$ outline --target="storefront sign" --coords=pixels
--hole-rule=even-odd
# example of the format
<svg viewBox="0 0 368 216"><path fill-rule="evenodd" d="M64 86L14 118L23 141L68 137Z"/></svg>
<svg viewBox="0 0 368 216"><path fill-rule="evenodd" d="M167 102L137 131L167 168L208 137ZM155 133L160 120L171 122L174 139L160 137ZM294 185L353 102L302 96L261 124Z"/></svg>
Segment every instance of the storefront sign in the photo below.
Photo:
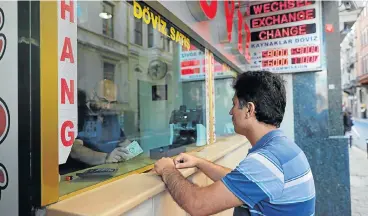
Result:
<svg viewBox="0 0 368 216"><path fill-rule="evenodd" d="M189 38L175 27L176 26L169 26L167 22L161 16L154 12L148 6L144 6L139 3L135 0L133 3L133 11L134 17L138 19L142 19L144 23L148 24L147 25L151 24L153 28L154 29L158 31L165 36L169 38L173 41L180 44L180 45L185 47L188 51L190 48L190 38Z"/></svg>
<svg viewBox="0 0 368 216"><path fill-rule="evenodd" d="M15 1L0 1L0 215L19 215L18 200L19 189L18 172L19 172L18 167L18 3Z"/></svg>
<svg viewBox="0 0 368 216"><path fill-rule="evenodd" d="M180 77L181 81L205 80L205 59L204 52L200 50L193 45L191 45L189 50L185 50L180 46L179 50L180 58Z"/></svg>
<svg viewBox="0 0 368 216"><path fill-rule="evenodd" d="M59 118L59 164L65 163L68 157L77 134L77 82L77 37L76 6L76 2L72 0L68 2L64 0L58 2L58 39L59 43L58 46L59 60L58 64L59 94L58 104Z"/></svg>
<svg viewBox="0 0 368 216"><path fill-rule="evenodd" d="M322 54L322 31L321 8L321 3L317 1L303 0L299 1L276 1L259 4L254 4L250 5L250 12L251 16L247 20L251 29L251 60L249 70L267 70L279 73L285 73L311 71L317 71L322 69L322 63L321 58Z"/></svg>
<svg viewBox="0 0 368 216"><path fill-rule="evenodd" d="M196 46L191 45L189 50L184 50L180 47L179 51L180 55L180 77L181 81L205 80L205 69L206 69L204 52L195 47ZM214 78L223 78L232 77L236 76L235 72L230 69L226 64L222 64L215 61L214 66Z"/></svg>
<svg viewBox="0 0 368 216"><path fill-rule="evenodd" d="M239 54L244 56L247 61L250 61L249 47L250 43L250 29L248 24L244 20L246 13L242 13L241 9L238 7L235 7L236 3L239 6L242 1L236 1L224 0L226 1L219 1L224 3L224 10L225 18L226 26L227 38L227 42L230 43L234 39L232 34L235 17L236 15L237 23L237 47ZM192 16L200 22L207 20L212 20L215 18L219 8L217 0L205 1L200 0L196 1L188 1L188 7L192 14ZM198 10L199 7L202 10Z"/></svg>

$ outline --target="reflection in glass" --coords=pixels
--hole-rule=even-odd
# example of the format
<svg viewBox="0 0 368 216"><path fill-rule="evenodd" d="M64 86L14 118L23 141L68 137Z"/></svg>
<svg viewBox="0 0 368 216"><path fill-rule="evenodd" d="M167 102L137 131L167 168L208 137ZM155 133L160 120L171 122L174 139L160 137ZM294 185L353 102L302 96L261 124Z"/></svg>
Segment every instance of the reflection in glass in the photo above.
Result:
<svg viewBox="0 0 368 216"><path fill-rule="evenodd" d="M225 66L215 59L215 79L214 83L215 89L215 117L216 121L215 126L216 136L224 136L231 135L235 133L231 115L229 113L232 106L232 99L234 95L234 90L232 86L234 81L234 75L229 68Z"/></svg>
<svg viewBox="0 0 368 216"><path fill-rule="evenodd" d="M206 144L205 105L205 78L203 58L204 49L193 40L190 40L191 47L189 51L183 43L163 34L160 29L137 18L133 14L133 5L126 2L116 2L110 10L106 5L99 2L88 2L80 1L78 5L79 10L83 12L84 23L78 23L78 134L67 162L58 168L62 176L60 184L60 194L63 195L90 186L113 176L121 175L153 164L155 160L164 156L172 156L181 152L193 150L199 146ZM115 22L114 37L105 38L105 27L110 24L95 11L108 12L112 14ZM172 26L181 38L189 38L183 32L160 15L160 19L166 21L168 33ZM197 73L190 77L184 72L188 69ZM75 176L74 181L66 182L65 176ZM197 65L187 65L187 61L201 62ZM158 16L155 11L151 10L153 16ZM140 2L142 8L144 3Z"/></svg>

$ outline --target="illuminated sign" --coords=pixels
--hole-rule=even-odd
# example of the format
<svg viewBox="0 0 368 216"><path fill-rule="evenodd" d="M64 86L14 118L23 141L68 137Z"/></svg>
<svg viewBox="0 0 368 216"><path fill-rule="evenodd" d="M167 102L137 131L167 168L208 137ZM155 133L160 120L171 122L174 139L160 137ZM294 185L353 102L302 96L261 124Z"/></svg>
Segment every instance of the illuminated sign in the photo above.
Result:
<svg viewBox="0 0 368 216"><path fill-rule="evenodd" d="M292 37L316 33L316 25L314 24L306 24L304 25L293 26L274 29L265 30L251 33L251 40L252 42L256 41L265 40L269 40L288 37Z"/></svg>
<svg viewBox="0 0 368 216"><path fill-rule="evenodd" d="M272 58L277 57L288 56L288 49L273 49L275 50L270 50L262 51L262 58Z"/></svg>
<svg viewBox="0 0 368 216"><path fill-rule="evenodd" d="M287 58L283 58L281 59L276 59L262 60L262 67L266 68L271 67L277 67L281 66L288 65L288 60Z"/></svg>
<svg viewBox="0 0 368 216"><path fill-rule="evenodd" d="M288 73L310 71L319 71L323 69L322 54L322 39L323 33L322 22L321 1L299 0L301 1L272 1L260 4L256 4L250 5L250 16L246 18L251 28L251 43L250 47L251 59L248 70L260 70L264 69L272 72L283 73Z"/></svg>
<svg viewBox="0 0 368 216"><path fill-rule="evenodd" d="M314 63L318 60L319 56L302 56L300 57L295 57L291 58L292 64L299 64L310 63Z"/></svg>
<svg viewBox="0 0 368 216"><path fill-rule="evenodd" d="M191 45L188 50L180 46L179 50L180 58L180 77L181 81L203 80L205 79L205 59L204 52L193 45Z"/></svg>
<svg viewBox="0 0 368 216"><path fill-rule="evenodd" d="M314 4L316 2L314 1L306 0L292 1L286 0L284 1L276 1L259 4L250 6L250 15L256 15L269 13L274 12L278 12L292 9L297 8L303 7Z"/></svg>
<svg viewBox="0 0 368 216"><path fill-rule="evenodd" d="M299 22L300 21L314 19L315 17L315 9L306 9L308 10L304 10L292 12L284 14L281 14L263 17L255 18L251 19L250 24L251 22L251 28L258 28L270 26L295 22Z"/></svg>
<svg viewBox="0 0 368 216"><path fill-rule="evenodd" d="M147 6L143 6L139 3L135 1L133 3L133 11L134 17L138 19L142 19L144 23L148 24L147 25L151 24L153 28L154 29L158 31L165 36L169 38L189 50L190 48L190 38L188 37L180 31L174 26L168 26L168 24L164 18L154 12Z"/></svg>
<svg viewBox="0 0 368 216"><path fill-rule="evenodd" d="M204 52L193 45L191 45L189 51L180 47L179 51L180 55L180 80L182 81L205 80L205 73L206 69ZM225 64L222 64L216 61L215 60L214 67L214 78L222 78L235 77L236 73L230 69L230 67Z"/></svg>
<svg viewBox="0 0 368 216"><path fill-rule="evenodd" d="M59 41L58 48L58 76L59 78L58 83L59 95L58 99L59 125L59 164L65 163L68 157L77 134L77 88L77 37L76 6L75 2L71 0L68 3L64 0L58 1L58 37Z"/></svg>
<svg viewBox="0 0 368 216"><path fill-rule="evenodd" d="M291 55L307 54L312 53L319 53L320 51L319 46L305 46L307 47L303 47L291 48Z"/></svg>
<svg viewBox="0 0 368 216"><path fill-rule="evenodd" d="M194 18L200 22L208 20L214 20L217 14L218 10L218 2L222 2L224 10L223 13L225 16L226 27L227 37L227 42L232 42L234 39L232 34L233 30L234 20L237 19L237 47L238 53L244 57L248 61L250 61L249 47L250 43L250 29L248 23L245 22L244 17L248 14L244 14L239 7L235 7L235 3L239 5L241 1L235 1L227 0L223 1L211 0L206 1L202 0L198 1L187 1L187 4L190 11ZM199 7L200 11L196 9ZM235 15L237 17L234 19Z"/></svg>

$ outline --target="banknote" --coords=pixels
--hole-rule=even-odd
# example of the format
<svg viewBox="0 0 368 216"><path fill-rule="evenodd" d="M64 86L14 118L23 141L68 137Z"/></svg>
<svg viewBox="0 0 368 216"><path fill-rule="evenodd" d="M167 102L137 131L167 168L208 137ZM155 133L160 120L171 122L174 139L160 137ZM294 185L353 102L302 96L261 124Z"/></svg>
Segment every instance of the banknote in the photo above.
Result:
<svg viewBox="0 0 368 216"><path fill-rule="evenodd" d="M129 152L129 154L125 160L129 160L137 156L142 153L143 153L143 149L142 149L137 141L134 141L132 142L127 146L124 148L127 149Z"/></svg>

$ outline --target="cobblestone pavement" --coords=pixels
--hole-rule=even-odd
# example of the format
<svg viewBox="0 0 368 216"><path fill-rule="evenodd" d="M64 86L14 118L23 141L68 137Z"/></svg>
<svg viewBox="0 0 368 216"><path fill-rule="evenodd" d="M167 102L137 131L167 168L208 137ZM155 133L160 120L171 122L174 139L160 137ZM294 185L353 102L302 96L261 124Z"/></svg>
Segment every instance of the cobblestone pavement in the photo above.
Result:
<svg viewBox="0 0 368 216"><path fill-rule="evenodd" d="M368 216L368 162L367 153L358 148L354 146L350 149L350 171L351 193L352 216Z"/></svg>

